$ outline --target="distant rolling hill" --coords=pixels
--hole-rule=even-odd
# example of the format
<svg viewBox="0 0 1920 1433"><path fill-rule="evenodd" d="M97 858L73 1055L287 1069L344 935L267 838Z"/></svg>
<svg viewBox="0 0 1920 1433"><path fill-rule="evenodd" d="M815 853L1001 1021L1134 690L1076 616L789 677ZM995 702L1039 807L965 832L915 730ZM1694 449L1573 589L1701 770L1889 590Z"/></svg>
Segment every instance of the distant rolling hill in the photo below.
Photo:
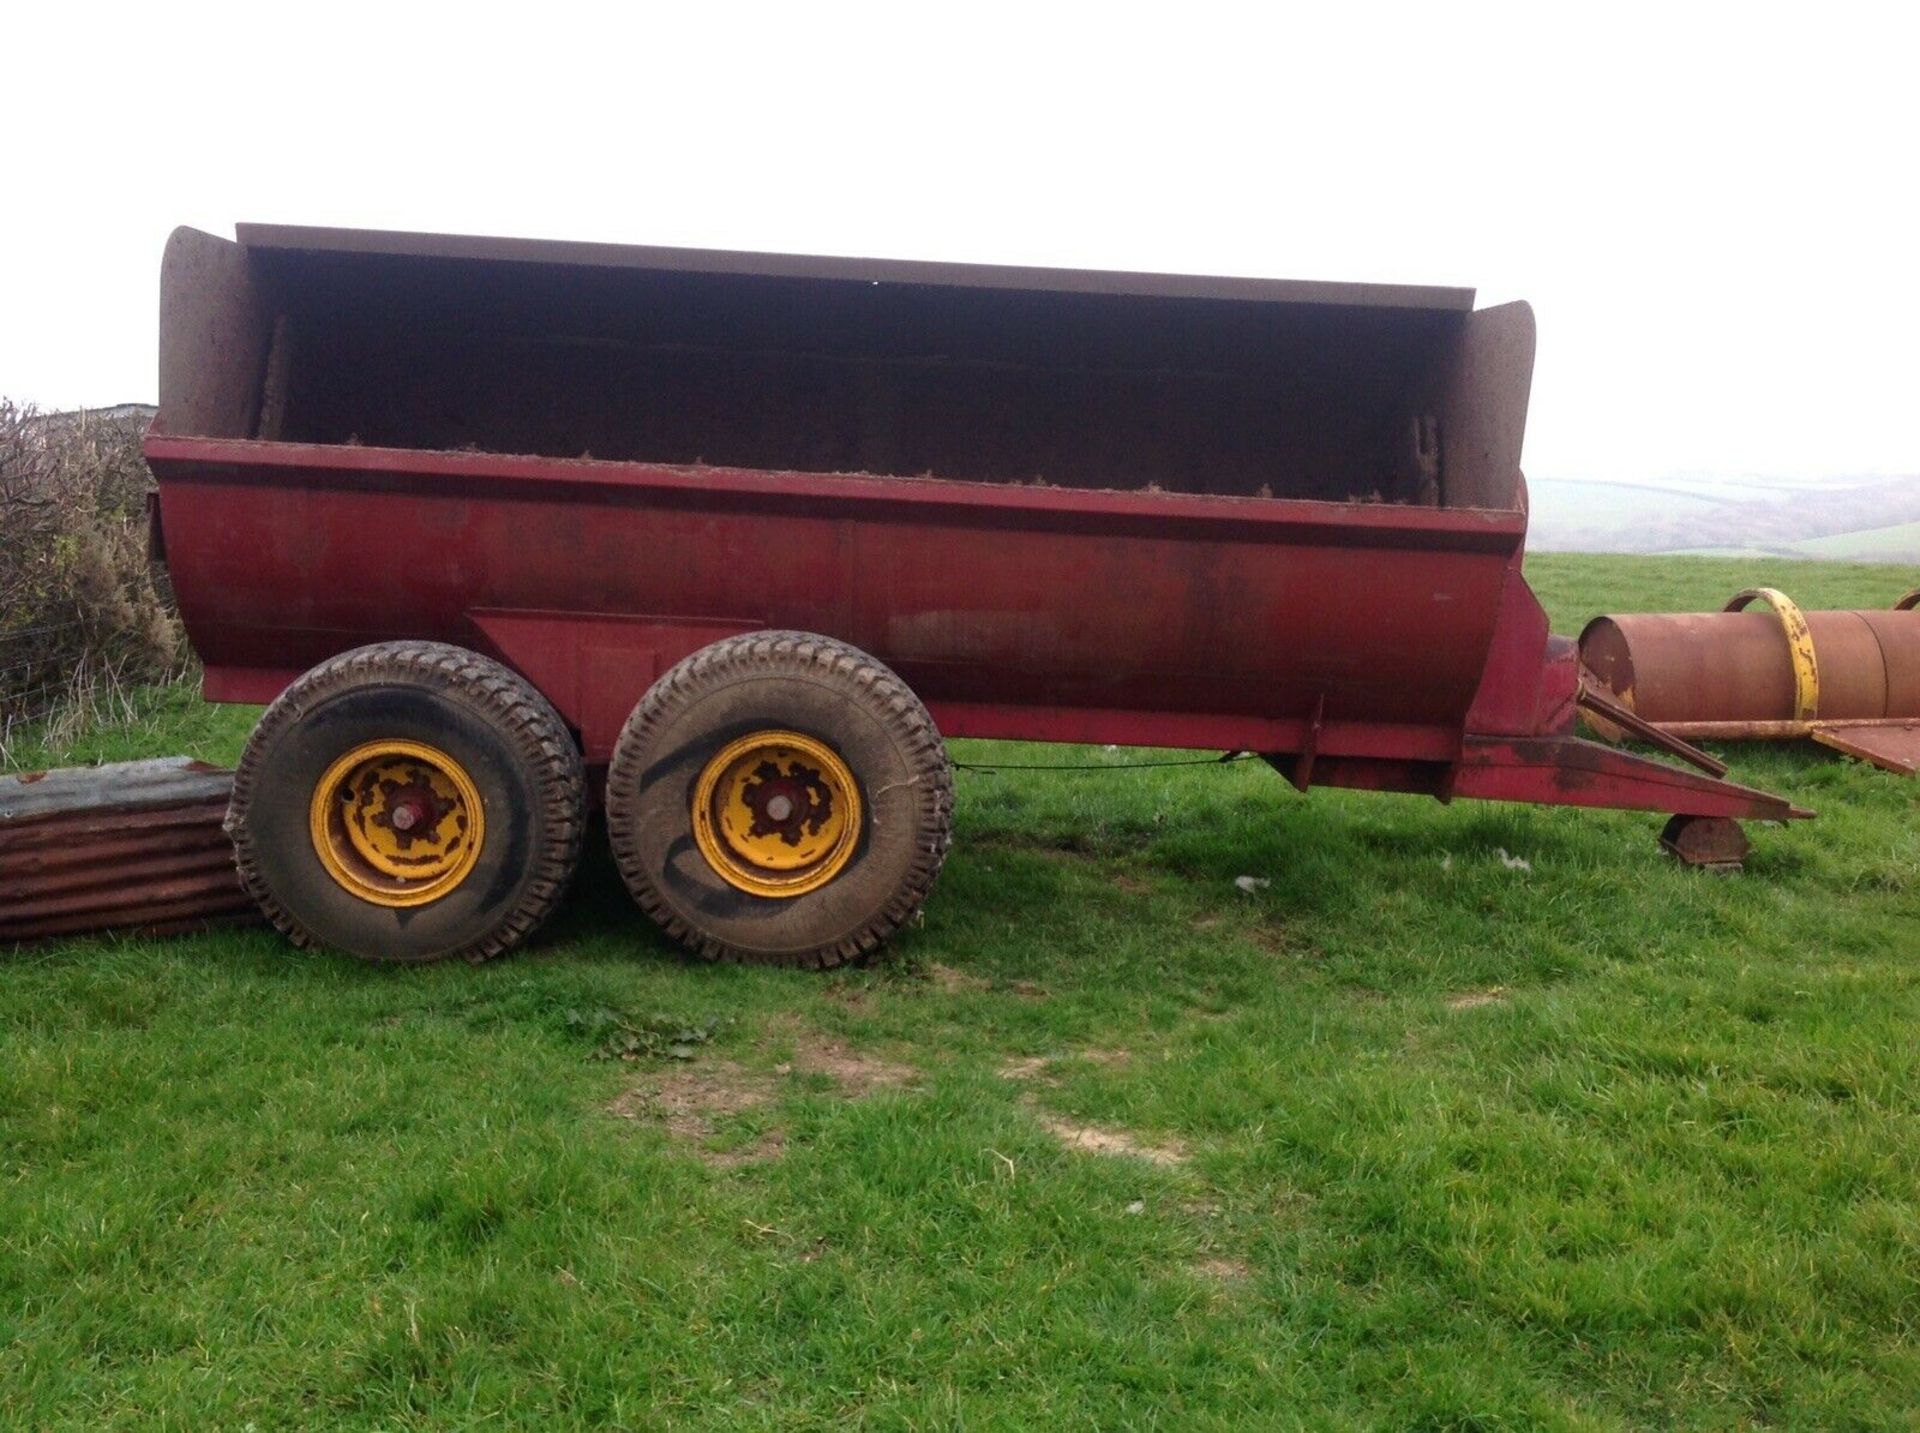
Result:
<svg viewBox="0 0 1920 1433"><path fill-rule="evenodd" d="M1814 480L1687 478L1631 483L1546 478L1531 481L1532 515L1529 545L1536 550L1745 555L1920 565L1920 475L1892 478Z"/></svg>

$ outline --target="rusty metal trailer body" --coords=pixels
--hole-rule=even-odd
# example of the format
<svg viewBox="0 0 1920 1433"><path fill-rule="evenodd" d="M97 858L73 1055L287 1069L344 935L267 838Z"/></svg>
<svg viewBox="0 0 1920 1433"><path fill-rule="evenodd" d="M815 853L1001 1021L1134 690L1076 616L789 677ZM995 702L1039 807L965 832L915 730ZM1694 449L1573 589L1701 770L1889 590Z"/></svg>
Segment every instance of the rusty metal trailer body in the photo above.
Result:
<svg viewBox="0 0 1920 1433"><path fill-rule="evenodd" d="M1474 311L1471 291L1035 270L247 226L236 244L183 228L170 241L163 270L160 410L145 447L158 483L157 529L211 700L269 702L315 664L366 643L430 638L491 656L529 679L574 731L589 767L608 763L636 702L676 663L727 636L775 629L821 633L873 655L921 697L943 735L1260 752L1299 786L1331 785L1728 818L1802 815L1781 799L1574 737L1580 682L1575 644L1554 636L1521 571L1528 508L1519 464L1535 338L1526 304Z"/></svg>

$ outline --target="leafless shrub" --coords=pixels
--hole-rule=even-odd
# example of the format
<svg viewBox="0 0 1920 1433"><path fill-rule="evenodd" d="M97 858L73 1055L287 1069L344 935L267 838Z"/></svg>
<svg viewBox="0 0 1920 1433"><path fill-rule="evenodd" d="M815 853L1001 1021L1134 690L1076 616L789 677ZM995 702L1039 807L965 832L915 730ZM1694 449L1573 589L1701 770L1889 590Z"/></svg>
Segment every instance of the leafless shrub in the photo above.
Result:
<svg viewBox="0 0 1920 1433"><path fill-rule="evenodd" d="M188 652L164 581L148 559L144 500L150 481L138 444L144 420L139 415L41 414L0 398L0 746L20 723L46 721L73 729L120 713L127 688L179 675Z"/></svg>

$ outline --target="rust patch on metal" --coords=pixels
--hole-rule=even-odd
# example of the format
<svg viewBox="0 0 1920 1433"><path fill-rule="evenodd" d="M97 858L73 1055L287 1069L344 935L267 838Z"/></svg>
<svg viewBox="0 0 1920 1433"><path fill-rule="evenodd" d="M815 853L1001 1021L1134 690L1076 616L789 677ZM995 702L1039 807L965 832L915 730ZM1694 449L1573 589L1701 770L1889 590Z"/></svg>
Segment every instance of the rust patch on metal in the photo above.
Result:
<svg viewBox="0 0 1920 1433"><path fill-rule="evenodd" d="M1920 774L1920 721L1906 723L1865 725L1818 725L1810 733L1813 740L1841 753L1870 763L1895 774L1909 776Z"/></svg>
<svg viewBox="0 0 1920 1433"><path fill-rule="evenodd" d="M1738 593L1720 614L1629 614L1594 618L1580 637L1580 658L1586 674L1581 699L1598 734L1611 741L1629 734L1684 756L1684 739L1732 741L1811 739L1897 773L1912 775L1920 766L1920 696L1920 590L1906 595L1889 610L1804 611L1775 589L1755 588ZM1772 613L1739 611L1755 599L1766 602Z"/></svg>
<svg viewBox="0 0 1920 1433"><path fill-rule="evenodd" d="M1754 600L1762 601L1771 607L1780 621L1794 675L1795 690L1793 720L1811 720L1818 714L1820 694L1819 668L1813 635L1804 614L1784 593L1772 588L1753 588L1737 593L1724 608L1727 613L1739 612Z"/></svg>
<svg viewBox="0 0 1920 1433"><path fill-rule="evenodd" d="M1580 660L1596 684L1640 717L1668 732L1730 733L1743 726L1755 736L1802 735L1808 723L1920 720L1920 611L1801 611L1775 594L1765 594L1776 612L1651 613L1602 616L1589 623L1580 640ZM1741 604L1760 592L1736 596Z"/></svg>

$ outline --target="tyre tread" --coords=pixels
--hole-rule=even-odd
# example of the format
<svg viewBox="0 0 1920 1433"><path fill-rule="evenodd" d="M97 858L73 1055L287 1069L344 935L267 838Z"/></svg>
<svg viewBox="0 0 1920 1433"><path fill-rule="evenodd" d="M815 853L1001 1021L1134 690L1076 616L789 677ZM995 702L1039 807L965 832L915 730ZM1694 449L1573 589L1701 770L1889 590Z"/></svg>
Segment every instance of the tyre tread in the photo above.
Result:
<svg viewBox="0 0 1920 1433"><path fill-rule="evenodd" d="M849 644L817 634L767 630L719 640L677 664L650 688L627 720L615 744L609 773L606 812L609 837L624 882L640 908L674 940L705 959L742 964L772 964L818 970L830 969L868 957L920 909L930 893L951 845L954 784L945 742L920 698L884 664ZM821 674L861 690L906 747L912 782L926 782L933 795L934 839L918 845L907 878L874 916L846 937L800 953L772 955L739 948L698 929L669 907L642 866L637 816L620 793L637 789L639 770L654 732L672 715L711 690L743 677L810 673Z"/></svg>
<svg viewBox="0 0 1920 1433"><path fill-rule="evenodd" d="M258 793L260 767L273 740L324 701L357 687L385 683L421 685L469 707L496 725L518 752L542 797L545 841L534 853L532 875L515 907L486 935L439 958L482 962L509 951L532 935L560 904L576 871L586 823L584 771L579 751L558 712L534 686L498 662L451 644L420 639L371 644L345 652L310 669L269 705L249 739L238 766L224 827L233 843L241 881L264 915L295 945L305 950L323 944L275 895L262 876L246 816ZM375 957L379 960L404 961L404 957Z"/></svg>

